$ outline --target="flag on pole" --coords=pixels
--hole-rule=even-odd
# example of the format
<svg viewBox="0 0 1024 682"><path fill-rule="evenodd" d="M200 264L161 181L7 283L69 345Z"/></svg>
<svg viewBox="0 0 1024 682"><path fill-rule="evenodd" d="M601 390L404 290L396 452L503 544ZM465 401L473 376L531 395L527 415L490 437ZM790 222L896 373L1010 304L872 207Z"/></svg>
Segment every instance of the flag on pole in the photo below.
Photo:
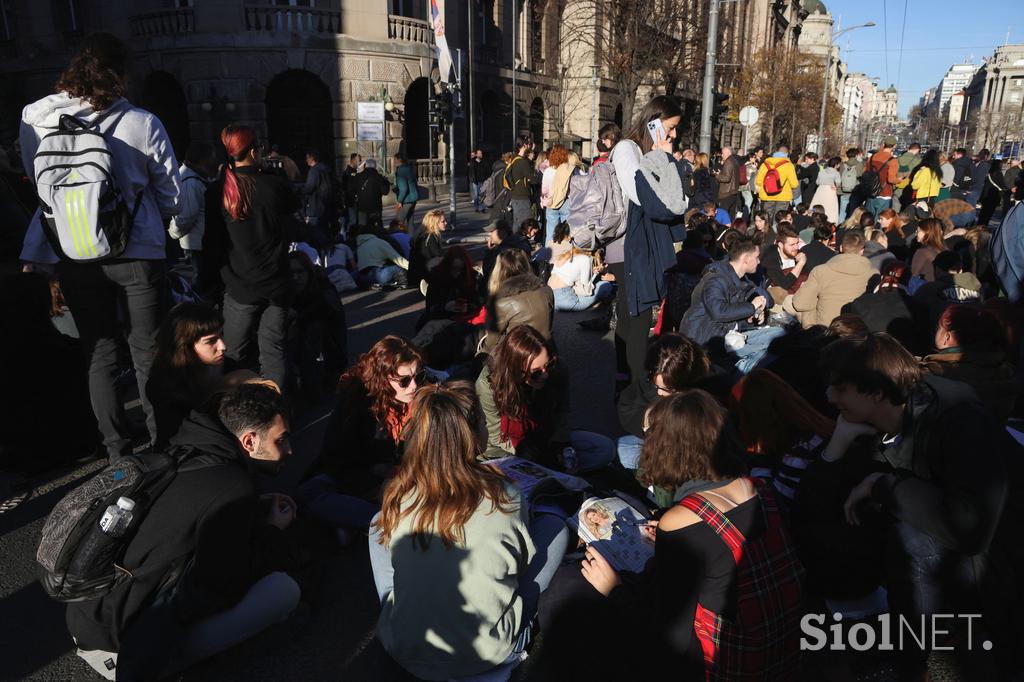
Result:
<svg viewBox="0 0 1024 682"><path fill-rule="evenodd" d="M444 13L444 0L430 0L431 10L432 27L434 32L437 49L437 58L440 77L443 83L448 84L452 78L453 63L445 36Z"/></svg>

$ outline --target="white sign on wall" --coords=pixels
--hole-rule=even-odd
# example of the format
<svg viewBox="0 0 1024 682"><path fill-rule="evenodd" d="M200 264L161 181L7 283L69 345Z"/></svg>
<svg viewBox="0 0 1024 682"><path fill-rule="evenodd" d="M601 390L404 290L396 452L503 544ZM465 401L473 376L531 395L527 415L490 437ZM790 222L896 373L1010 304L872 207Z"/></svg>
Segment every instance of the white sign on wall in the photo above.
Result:
<svg viewBox="0 0 1024 682"><path fill-rule="evenodd" d="M356 125L356 139L360 141L384 142L384 123L358 121Z"/></svg>
<svg viewBox="0 0 1024 682"><path fill-rule="evenodd" d="M385 121L385 108L383 102L357 102L357 120L361 122L374 122L381 123Z"/></svg>

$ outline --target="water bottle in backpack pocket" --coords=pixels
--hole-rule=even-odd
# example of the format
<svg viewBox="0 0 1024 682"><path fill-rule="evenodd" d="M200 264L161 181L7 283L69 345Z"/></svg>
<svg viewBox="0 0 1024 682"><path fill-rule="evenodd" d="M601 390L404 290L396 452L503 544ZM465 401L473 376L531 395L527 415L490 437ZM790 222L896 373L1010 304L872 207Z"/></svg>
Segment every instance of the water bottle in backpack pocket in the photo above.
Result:
<svg viewBox="0 0 1024 682"><path fill-rule="evenodd" d="M129 208L118 186L113 169L113 154L104 135L97 130L99 121L89 124L76 117L64 114L60 117L58 129L42 137L34 159L35 184L40 204L43 230L56 254L65 260L79 262L103 261L119 257L125 249L142 197L142 191L136 197L133 208Z"/></svg>

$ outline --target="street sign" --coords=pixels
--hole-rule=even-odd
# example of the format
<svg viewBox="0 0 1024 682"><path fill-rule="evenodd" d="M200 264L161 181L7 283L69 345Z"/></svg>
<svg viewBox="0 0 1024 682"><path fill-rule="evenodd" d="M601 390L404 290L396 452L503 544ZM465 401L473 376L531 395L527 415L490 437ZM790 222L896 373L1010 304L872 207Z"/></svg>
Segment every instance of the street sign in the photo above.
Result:
<svg viewBox="0 0 1024 682"><path fill-rule="evenodd" d="M385 120L385 109L384 102L357 102L357 120L363 122L372 122L383 123Z"/></svg>
<svg viewBox="0 0 1024 682"><path fill-rule="evenodd" d="M747 106L742 108L739 114L739 122L745 127L750 127L756 124L759 119L759 113L758 109L752 106Z"/></svg>
<svg viewBox="0 0 1024 682"><path fill-rule="evenodd" d="M358 121L356 125L356 139L360 141L384 142L384 123Z"/></svg>

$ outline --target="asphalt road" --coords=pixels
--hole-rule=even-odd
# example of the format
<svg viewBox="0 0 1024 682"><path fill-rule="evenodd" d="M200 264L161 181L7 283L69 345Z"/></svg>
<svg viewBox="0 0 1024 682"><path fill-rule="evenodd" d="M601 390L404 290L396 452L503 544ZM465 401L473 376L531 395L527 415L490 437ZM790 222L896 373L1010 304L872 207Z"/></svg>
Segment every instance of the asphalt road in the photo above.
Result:
<svg viewBox="0 0 1024 682"><path fill-rule="evenodd" d="M333 552L301 579L306 608L296 618L187 672L181 680L401 680L410 678L388 660L371 638L378 609L365 543L358 542L351 547ZM0 680L82 680L101 679L76 657L64 623L64 607L46 597L36 579L35 552L43 523L51 508L74 486L103 466L101 461L36 477L32 497L16 509L0 517ZM617 425L612 402L612 378L604 369L614 361L611 336L579 331L575 322L593 314L558 314L555 332L560 352L572 372L574 426L611 434ZM386 333L412 335L415 322L422 309L422 296L416 291L354 292L344 297L349 326L350 352L353 360ZM295 419L293 442L295 456L282 474L282 485L289 486L319 450L330 405L326 404ZM462 202L455 228L448 236L466 245L475 256L483 252L485 214L475 214Z"/></svg>

